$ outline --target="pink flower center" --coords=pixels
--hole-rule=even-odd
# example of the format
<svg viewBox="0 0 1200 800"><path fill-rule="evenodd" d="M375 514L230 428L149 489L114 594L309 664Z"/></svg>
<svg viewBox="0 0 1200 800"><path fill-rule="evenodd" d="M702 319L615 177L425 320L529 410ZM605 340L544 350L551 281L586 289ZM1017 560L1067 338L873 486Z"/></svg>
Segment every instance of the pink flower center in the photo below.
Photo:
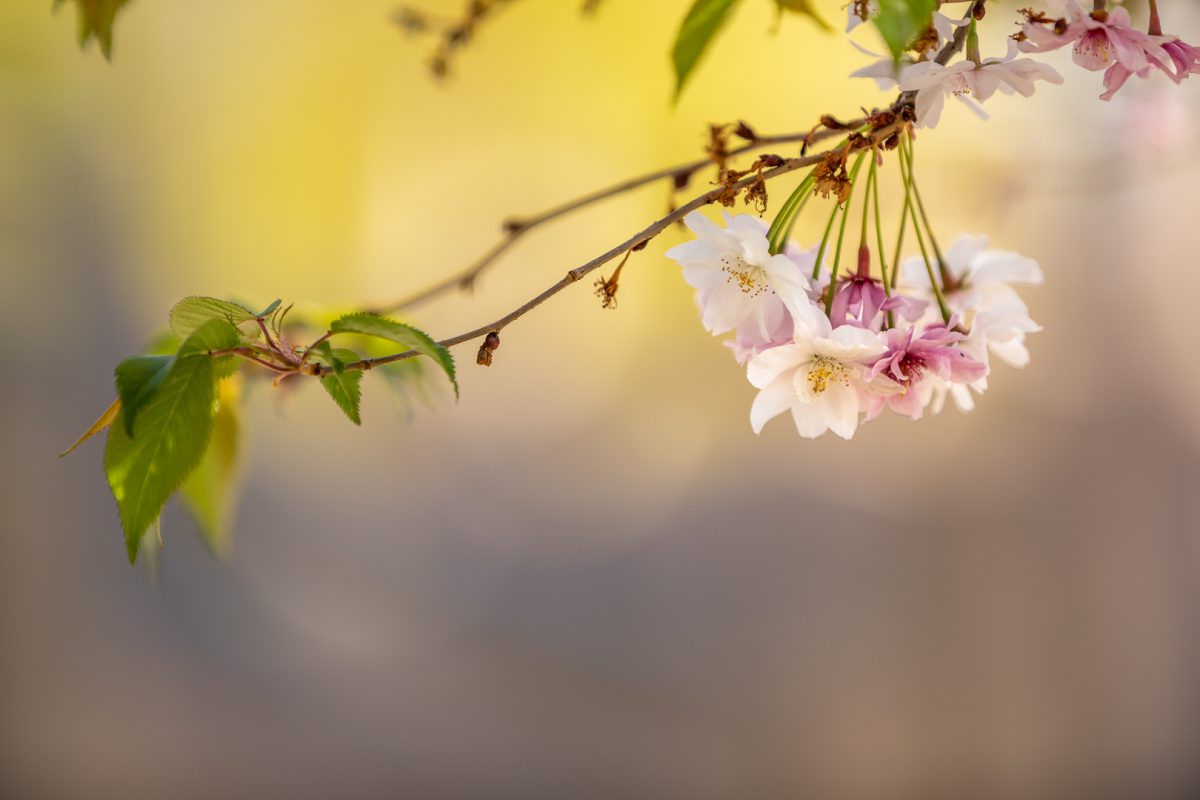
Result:
<svg viewBox="0 0 1200 800"><path fill-rule="evenodd" d="M1104 30L1090 30L1081 37L1076 43L1073 50L1073 60L1082 67L1089 70L1096 71L1106 68L1115 58L1114 50L1107 34Z"/></svg>

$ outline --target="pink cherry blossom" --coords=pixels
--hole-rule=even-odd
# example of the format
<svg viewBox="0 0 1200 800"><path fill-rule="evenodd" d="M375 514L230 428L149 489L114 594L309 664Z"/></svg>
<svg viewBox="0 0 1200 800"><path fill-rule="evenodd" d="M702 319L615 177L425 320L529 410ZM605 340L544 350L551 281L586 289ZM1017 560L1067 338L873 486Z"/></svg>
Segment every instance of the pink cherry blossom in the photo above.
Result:
<svg viewBox="0 0 1200 800"><path fill-rule="evenodd" d="M947 325L935 325L926 329L919 337L915 336L915 328L892 329L887 332L887 351L870 367L870 378L882 378L899 385L902 391L892 394L871 394L865 397L868 420L879 414L885 404L893 411L910 417L915 420L921 418L928 393L920 391L918 387L928 376L956 384L972 384L988 374L988 366L954 345L967 338Z"/></svg>
<svg viewBox="0 0 1200 800"><path fill-rule="evenodd" d="M1187 75L1196 63L1196 50L1172 37L1153 35L1133 28L1128 12L1123 8L1087 13L1076 2L1069 4L1070 22L1061 33L1035 21L1027 22L1022 29L1025 39L1018 45L1023 52L1044 53L1074 43L1072 57L1076 64L1090 71L1105 70L1104 85L1106 90L1100 99L1109 100L1134 74L1145 79L1152 69L1159 69L1177 82Z"/></svg>
<svg viewBox="0 0 1200 800"><path fill-rule="evenodd" d="M880 310L887 299L887 293L881 282L870 275L870 249L864 246L859 250L858 267L855 273L839 281L840 285L836 290L830 309L830 319L834 327L846 324L876 330L881 326Z"/></svg>
<svg viewBox="0 0 1200 800"><path fill-rule="evenodd" d="M1189 45L1176 37L1162 44L1163 49L1167 52L1175 66L1175 71L1177 82L1190 74L1200 74L1200 47Z"/></svg>

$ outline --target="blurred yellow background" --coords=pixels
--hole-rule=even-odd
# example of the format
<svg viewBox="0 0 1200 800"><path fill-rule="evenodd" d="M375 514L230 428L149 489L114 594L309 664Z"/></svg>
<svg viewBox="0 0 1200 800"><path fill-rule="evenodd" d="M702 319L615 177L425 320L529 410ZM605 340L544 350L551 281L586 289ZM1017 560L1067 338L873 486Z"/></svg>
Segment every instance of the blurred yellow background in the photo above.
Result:
<svg viewBox="0 0 1200 800"><path fill-rule="evenodd" d="M391 23L392 1L134 2L118 21L114 63L75 46L73 8L52 16L48 2L6 2L0 13L0 329L8 345L0 419L0 797L965 797L1172 796L1194 778L1200 657L1200 419L1190 302L1200 290L1195 204L1200 82L1134 81L1112 104L1099 103L1100 79L1053 55L1066 85L989 101L987 124L952 102L938 129L920 134L918 170L943 241L967 230L1041 261L1048 285L1023 293L1045 332L1032 337L1029 369L998 365L974 414L873 422L853 442L800 440L785 419L755 438L747 421L754 392L721 343L704 333L678 269L661 254L682 235L672 230L629 261L615 313L579 285L506 330L492 369L475 367L471 345L458 349L464 398L402 415L368 375L360 431L313 385L282 402L263 385L249 397L247 475L228 563L207 556L181 509L168 507L160 580L128 568L96 441L62 462L54 456L112 400L112 367L164 325L169 306L188 293L347 308L403 296L467 264L497 239L500 221L701 153L707 123L746 119L765 134L807 129L822 112L847 117L890 96L845 76L866 57L794 17L771 39L771 4L748 1L673 108L668 45L689 2L607 0L587 19L575 0L520 0L488 21L440 85L427 72L430 41L408 38ZM656 185L531 233L467 295L420 307L415 322L440 337L492 320L664 212L668 193ZM1169 3L1168 27L1200 39L1200 8ZM1013 3L983 26L985 53L1001 53ZM811 246L823 215L808 214L798 233ZM463 2L428 0L424 9L457 14ZM845 12L829 0L817 5L839 28Z"/></svg>

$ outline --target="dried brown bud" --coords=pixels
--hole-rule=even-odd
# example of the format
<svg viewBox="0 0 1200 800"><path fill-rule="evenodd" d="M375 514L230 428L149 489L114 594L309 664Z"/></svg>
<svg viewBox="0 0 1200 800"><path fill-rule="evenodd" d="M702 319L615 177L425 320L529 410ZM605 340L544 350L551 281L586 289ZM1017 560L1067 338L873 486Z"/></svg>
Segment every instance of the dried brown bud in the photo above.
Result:
<svg viewBox="0 0 1200 800"><path fill-rule="evenodd" d="M709 142L706 149L709 158L720 170L726 167L729 155L728 146L729 126L725 125L709 124Z"/></svg>
<svg viewBox="0 0 1200 800"><path fill-rule="evenodd" d="M848 148L830 153L825 159L814 168L813 175L816 182L815 187L817 193L826 198L836 197L840 203L849 197L851 185L845 165L846 157L849 152Z"/></svg>
<svg viewBox="0 0 1200 800"><path fill-rule="evenodd" d="M617 305L616 295L619 288L619 280L621 273L631 254L645 248L649 241L647 239L627 251L610 278L600 277L595 283L595 293L601 300L603 309L615 309Z"/></svg>
<svg viewBox="0 0 1200 800"><path fill-rule="evenodd" d="M754 183L747 187L745 192L744 201L747 205L753 204L760 215L766 212L768 205L768 194L765 180L760 173Z"/></svg>
<svg viewBox="0 0 1200 800"><path fill-rule="evenodd" d="M483 366L491 366L493 361L493 354L498 348L500 344L500 338L498 332L494 331L487 334L482 345L478 348L476 363Z"/></svg>
<svg viewBox="0 0 1200 800"><path fill-rule="evenodd" d="M734 131L734 135L747 141L753 142L758 140L758 136L754 129L744 121L739 121Z"/></svg>
<svg viewBox="0 0 1200 800"><path fill-rule="evenodd" d="M733 207L736 203L737 196L739 191L736 187L737 181L742 177L742 173L734 170L724 169L720 169L718 176L718 184L721 188L713 199L717 202L726 207Z"/></svg>
<svg viewBox="0 0 1200 800"><path fill-rule="evenodd" d="M937 49L939 42L939 35L935 27L931 24L909 44L908 49L920 55L932 54Z"/></svg>

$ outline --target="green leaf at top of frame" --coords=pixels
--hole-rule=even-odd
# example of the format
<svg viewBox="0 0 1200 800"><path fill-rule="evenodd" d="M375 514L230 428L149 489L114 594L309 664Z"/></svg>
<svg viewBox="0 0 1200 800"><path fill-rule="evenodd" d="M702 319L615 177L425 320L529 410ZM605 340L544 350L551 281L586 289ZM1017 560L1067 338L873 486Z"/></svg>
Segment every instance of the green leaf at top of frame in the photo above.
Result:
<svg viewBox="0 0 1200 800"><path fill-rule="evenodd" d="M899 60L906 50L916 37L926 31L932 21L932 17L937 7L937 0L878 0L879 11L873 18L873 22L885 41L894 60Z"/></svg>
<svg viewBox="0 0 1200 800"><path fill-rule="evenodd" d="M453 385L456 398L459 394L454 357L447 348L437 342L426 333L412 326L370 313L361 312L343 316L334 321L329 329L335 333L352 333L386 339L430 358L441 367Z"/></svg>
<svg viewBox="0 0 1200 800"><path fill-rule="evenodd" d="M785 11L808 17L817 25L825 31L832 31L832 27L821 17L817 13L813 6L813 0L774 0L778 9L781 14Z"/></svg>
<svg viewBox="0 0 1200 800"><path fill-rule="evenodd" d="M672 50L672 60L676 76L675 98L679 97L687 80L697 65L701 57L717 34L730 18L730 12L741 0L694 0L678 31Z"/></svg>
<svg viewBox="0 0 1200 800"><path fill-rule="evenodd" d="M136 560L142 539L169 499L201 460L207 448L213 423L217 360L208 355L208 351L237 346L238 334L228 322L214 318L186 338L157 390L141 407L134 430L135 436L130 436L122 418L125 412L122 407L110 429L105 450L104 466L107 479L117 504L125 536L127 554L131 564Z"/></svg>
<svg viewBox="0 0 1200 800"><path fill-rule="evenodd" d="M171 309L169 317L171 330L182 338L186 338L210 320L217 319L226 321L244 335L253 336L257 332L256 314L240 304L209 297L191 296L180 301Z"/></svg>
<svg viewBox="0 0 1200 800"><path fill-rule="evenodd" d="M72 0L77 10L77 33L80 46L85 46L92 38L96 40L105 59L112 61L113 28L117 14L128 4L130 0ZM69 1L68 0L55 0L54 5L55 12Z"/></svg>

